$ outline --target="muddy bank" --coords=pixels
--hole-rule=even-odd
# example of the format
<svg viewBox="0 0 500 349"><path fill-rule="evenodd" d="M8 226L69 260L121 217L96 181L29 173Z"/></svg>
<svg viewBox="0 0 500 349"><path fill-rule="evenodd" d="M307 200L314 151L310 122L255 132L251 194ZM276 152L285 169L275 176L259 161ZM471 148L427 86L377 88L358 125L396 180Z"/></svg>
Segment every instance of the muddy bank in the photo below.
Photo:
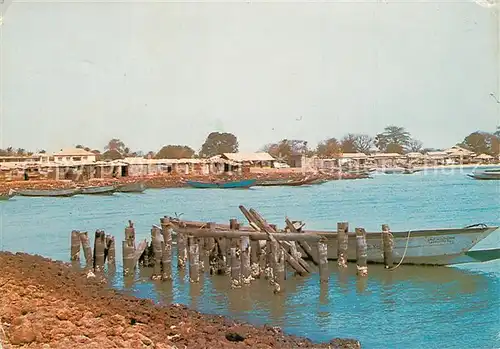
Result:
<svg viewBox="0 0 500 349"><path fill-rule="evenodd" d="M68 264L52 261L38 256L0 252L0 339L4 348L150 348L161 349L194 348L361 348L356 340L335 339L329 344L314 344L306 339L284 335L280 329L268 326L257 327L235 322L220 316L203 315L180 305L155 305L152 301L138 299L107 288L104 282L98 278L87 278L82 272L72 269Z"/></svg>

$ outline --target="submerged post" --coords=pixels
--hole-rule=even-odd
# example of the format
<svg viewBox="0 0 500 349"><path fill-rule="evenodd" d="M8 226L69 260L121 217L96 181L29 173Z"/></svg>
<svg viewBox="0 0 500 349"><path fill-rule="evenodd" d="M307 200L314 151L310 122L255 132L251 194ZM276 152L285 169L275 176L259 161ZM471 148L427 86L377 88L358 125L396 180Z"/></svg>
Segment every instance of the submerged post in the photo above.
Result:
<svg viewBox="0 0 500 349"><path fill-rule="evenodd" d="M240 238L241 248L240 246L241 254L241 262L242 284L249 284L253 278L251 274L251 249L250 240L249 236L243 236Z"/></svg>
<svg viewBox="0 0 500 349"><path fill-rule="evenodd" d="M161 225L163 238L162 253L162 280L171 280L172 276L171 260L172 252L172 227L168 218L161 218Z"/></svg>
<svg viewBox="0 0 500 349"><path fill-rule="evenodd" d="M106 235L106 254L108 263L108 267L114 267L116 263L116 253L115 240L114 236L110 235Z"/></svg>
<svg viewBox="0 0 500 349"><path fill-rule="evenodd" d="M328 261L327 256L328 258L327 239L324 237L317 242L318 253L319 269L320 283L328 283L329 279Z"/></svg>
<svg viewBox="0 0 500 349"><path fill-rule="evenodd" d="M81 243L80 242L79 232L75 230L74 229L71 233L70 258L71 261L79 261L80 259L80 252L81 248L80 247Z"/></svg>
<svg viewBox="0 0 500 349"><path fill-rule="evenodd" d="M161 230L158 226L153 226L151 230L151 243L153 251L153 259L154 259L152 279L157 280L161 279L162 275L162 270L161 266L162 258L162 249Z"/></svg>
<svg viewBox="0 0 500 349"><path fill-rule="evenodd" d="M83 248L86 265L87 268L91 267L92 263L93 263L92 258L92 250L87 232L80 232L80 240Z"/></svg>
<svg viewBox="0 0 500 349"><path fill-rule="evenodd" d="M392 233L390 232L389 225L383 223L382 228L382 232L383 250L384 262L385 268L391 268L393 265L393 254L394 242Z"/></svg>
<svg viewBox="0 0 500 349"><path fill-rule="evenodd" d="M93 262L94 270L97 272L102 270L104 266L105 260L105 248L106 244L105 239L105 232L101 230L97 230L95 233L94 248L94 264Z"/></svg>
<svg viewBox="0 0 500 349"><path fill-rule="evenodd" d="M195 283L199 282L199 247L194 237L189 237L188 239L189 257L189 275L190 281L191 283Z"/></svg>
<svg viewBox="0 0 500 349"><path fill-rule="evenodd" d="M366 232L364 228L355 228L356 238L356 248L357 270L357 276L367 276L368 272L367 261L367 249L366 236Z"/></svg>
<svg viewBox="0 0 500 349"><path fill-rule="evenodd" d="M338 248L337 252L338 266L342 268L347 268L348 252L348 222L338 222L337 225L337 230Z"/></svg>

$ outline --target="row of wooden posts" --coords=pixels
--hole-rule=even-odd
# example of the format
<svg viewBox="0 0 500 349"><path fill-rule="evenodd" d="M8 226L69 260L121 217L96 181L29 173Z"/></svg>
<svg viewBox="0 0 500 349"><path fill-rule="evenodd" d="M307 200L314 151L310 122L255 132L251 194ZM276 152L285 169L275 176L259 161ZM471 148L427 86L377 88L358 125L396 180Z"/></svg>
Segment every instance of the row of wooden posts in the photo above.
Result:
<svg viewBox="0 0 500 349"><path fill-rule="evenodd" d="M136 244L134 227L131 220L125 230L125 239L122 243L124 276L133 274L138 264L153 268L152 278L156 280L172 280L172 247L174 234L177 248L177 269L188 269L190 282L199 282L201 273L230 275L231 287L236 288L249 284L252 280L265 276L274 287L275 293L283 290L286 273L285 264L298 275L303 276L313 272L318 267L320 283L327 283L329 279L328 260L328 247L326 238L319 235L302 233L300 228L287 218L285 230L279 232L275 225L269 224L257 211L240 206L241 211L254 231L240 230L241 224L235 219L230 219L227 231L218 230L215 223L209 222L199 227L194 227L176 218L166 217L160 218L160 226L154 225L151 230L151 245L144 240ZM107 259L109 266L115 265L114 238L99 230L95 232L94 254L92 254L87 232L73 231L71 237L71 260L79 260L80 244L82 244L87 267L93 267L95 271L101 271ZM355 228L357 275L363 277L368 275L366 233L363 228ZM348 223L341 222L337 224L337 263L340 269L347 267L348 255ZM388 225L383 225L383 235L384 261L387 268L392 267L393 240ZM315 254L309 243L311 241L316 243ZM313 265L303 258L304 253Z"/></svg>

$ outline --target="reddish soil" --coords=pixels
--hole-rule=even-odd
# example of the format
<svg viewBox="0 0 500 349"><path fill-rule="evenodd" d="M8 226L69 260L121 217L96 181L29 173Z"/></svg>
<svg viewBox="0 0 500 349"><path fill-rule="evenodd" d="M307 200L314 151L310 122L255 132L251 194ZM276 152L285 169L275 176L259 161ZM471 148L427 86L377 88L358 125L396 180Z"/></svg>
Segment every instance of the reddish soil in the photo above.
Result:
<svg viewBox="0 0 500 349"><path fill-rule="evenodd" d="M360 348L359 342L352 340L335 339L329 344L316 345L305 339L284 335L279 328L269 327L256 327L232 321L220 316L203 315L180 305L159 306L150 301L138 299L107 288L104 281L96 277L87 278L85 274L72 268L67 264L31 255L0 252L0 341L4 348L133 348L180 348L348 348Z"/></svg>

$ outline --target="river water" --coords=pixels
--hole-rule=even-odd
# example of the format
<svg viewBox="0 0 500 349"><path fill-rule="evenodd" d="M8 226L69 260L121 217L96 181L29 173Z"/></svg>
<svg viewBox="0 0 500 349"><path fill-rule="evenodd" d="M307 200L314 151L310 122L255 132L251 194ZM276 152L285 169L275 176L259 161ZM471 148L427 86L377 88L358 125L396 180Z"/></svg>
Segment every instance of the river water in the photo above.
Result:
<svg viewBox="0 0 500 349"><path fill-rule="evenodd" d="M244 289L230 290L228 277L202 277L200 285L190 285L185 274L175 271L173 284L152 282L148 278L148 271L140 271L134 283L124 283L121 273L121 242L128 219L135 221L137 239L149 237L152 224L159 224L159 218L166 215L182 214L182 218L190 220L225 222L234 217L244 221L237 205L255 208L269 221L283 227L284 216L305 221L307 229L323 229L336 230L336 221L349 221L351 228L363 227L368 231L380 230L381 224L386 223L394 230L412 230L421 228L460 227L477 223L500 225L500 187L498 181L476 181L465 176L468 170L449 169L428 171L411 175L375 175L372 179L349 181L335 181L308 187L257 188L248 190L210 190L180 189L148 190L143 194L118 194L108 197L77 196L72 198L28 198L18 197L6 202L0 202L0 249L38 254L55 259L69 261L69 240L71 229L86 230L92 234L98 228L116 236L118 271L112 279L114 285L140 297L152 298L160 302L184 303L203 312L223 314L256 324L270 324L281 327L288 333L305 336L317 341L325 341L335 337L359 338L364 348L476 348L487 349L500 348L500 261L448 267L427 267L403 266L390 273L379 266L369 265L369 278L359 280L352 265L346 272L338 273L335 263L330 263L331 277L328 287L319 287L318 274L307 277L289 277L284 295L274 295L265 280L259 280ZM500 229L477 246L485 248L500 247Z"/></svg>

